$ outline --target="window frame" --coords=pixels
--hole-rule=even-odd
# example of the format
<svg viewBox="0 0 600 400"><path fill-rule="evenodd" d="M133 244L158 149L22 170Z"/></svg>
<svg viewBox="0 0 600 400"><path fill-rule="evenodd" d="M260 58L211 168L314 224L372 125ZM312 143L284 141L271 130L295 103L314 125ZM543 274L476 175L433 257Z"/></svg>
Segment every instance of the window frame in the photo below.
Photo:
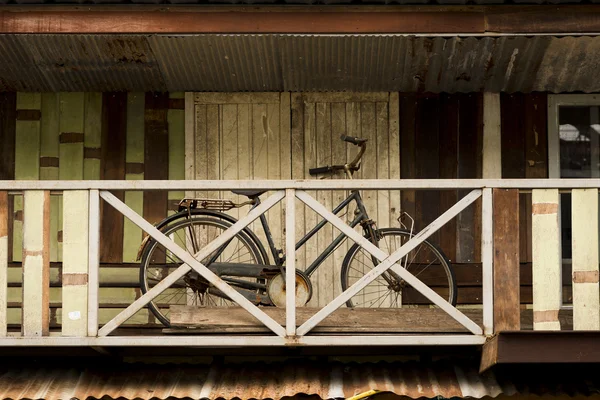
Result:
<svg viewBox="0 0 600 400"><path fill-rule="evenodd" d="M560 179L560 148L559 125L559 106L596 106L600 107L600 94L548 94L547 101L547 128L548 150L548 178ZM572 304L565 305L561 295L561 309L564 310L572 309ZM561 258L563 264L572 264L572 258ZM561 207L559 207L559 224L561 219L560 213Z"/></svg>
<svg viewBox="0 0 600 400"><path fill-rule="evenodd" d="M560 179L560 150L559 127L559 106L600 106L600 94L548 94L547 108L548 146L548 178Z"/></svg>

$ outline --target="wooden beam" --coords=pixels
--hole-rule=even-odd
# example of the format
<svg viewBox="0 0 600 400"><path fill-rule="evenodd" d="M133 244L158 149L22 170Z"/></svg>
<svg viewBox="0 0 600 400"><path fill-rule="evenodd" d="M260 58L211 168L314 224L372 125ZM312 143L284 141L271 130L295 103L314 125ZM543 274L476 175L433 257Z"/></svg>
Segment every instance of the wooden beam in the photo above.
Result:
<svg viewBox="0 0 600 400"><path fill-rule="evenodd" d="M485 92L483 96L483 120L484 124L483 131L483 178L492 179L502 177L501 150L501 129L500 106L500 95L496 93Z"/></svg>
<svg viewBox="0 0 600 400"><path fill-rule="evenodd" d="M105 12L84 11L74 12L39 11L24 13L16 13L4 11L0 13L0 33L186 33L368 33L404 33L433 32L442 33L455 32L482 33L485 29L483 14L476 12L459 12L448 14L425 12L392 12L384 13L350 12L339 11L334 13L310 12L295 13L283 12L266 12L254 13L250 19L248 13L216 12L129 12L125 11Z"/></svg>
<svg viewBox="0 0 600 400"><path fill-rule="evenodd" d="M490 32L515 33L561 33L584 32L600 32L600 7L545 7L541 8L537 5L533 6L511 9L507 7L496 9L489 7L486 10L486 30Z"/></svg>
<svg viewBox="0 0 600 400"><path fill-rule="evenodd" d="M572 193L572 272L573 290L573 326L575 330L600 330L600 290L599 283L598 224L598 191L589 189L574 189Z"/></svg>
<svg viewBox="0 0 600 400"><path fill-rule="evenodd" d="M534 189L532 193L532 245L533 267L533 294L534 330L561 330L558 318L558 314L561 304L562 277L561 272L561 242L559 212L560 199L558 189Z"/></svg>
<svg viewBox="0 0 600 400"><path fill-rule="evenodd" d="M29 190L71 190L80 189L117 190L188 190L215 191L235 189L250 189L283 190L290 188L301 190L348 190L352 189L367 190L388 190L411 189L433 190L446 189L480 189L486 187L512 189L520 189L524 191L530 191L534 189L563 189L570 192L571 189L600 188L600 179L589 179L573 178L571 179L373 179L329 180L317 179L295 180L286 179L278 180L195 180L189 181L149 180L132 182L123 180L81 181L43 181L21 180L12 181L0 180L0 190L16 191Z"/></svg>
<svg viewBox="0 0 600 400"><path fill-rule="evenodd" d="M399 309L385 308L339 308L323 320L312 332L318 333L360 333L443 333L468 333L469 331L442 310L437 308L403 308ZM271 331L240 307L230 307L225 316L222 308L207 308L194 306L172 305L170 311L170 322L174 330L168 332L173 333L177 330L189 333L265 333ZM265 313L282 325L286 323L286 309L275 307L264 307ZM297 316L296 325L301 325L320 309L312 307L301 307L296 310ZM466 315L477 323L481 323L481 310L465 310ZM190 327L196 328L193 332Z"/></svg>
<svg viewBox="0 0 600 400"><path fill-rule="evenodd" d="M520 268L519 257L519 192L515 189L493 189L494 237L494 331L499 332L505 330L520 330L520 293L519 272Z"/></svg>
<svg viewBox="0 0 600 400"><path fill-rule="evenodd" d="M22 334L27 337L38 336L47 336L49 332L49 254L50 220L49 216L50 204L50 191L26 191L24 195L23 247L23 298L22 321Z"/></svg>
<svg viewBox="0 0 600 400"><path fill-rule="evenodd" d="M88 299L88 262L89 240L89 196L87 191L65 191L63 195L63 260L62 283L62 335L79 337L87 335Z"/></svg>
<svg viewBox="0 0 600 400"><path fill-rule="evenodd" d="M510 332L506 331L498 334L484 344L482 351L482 358L480 364L480 372L484 372L494 365L501 364L542 363L600 363L600 332L596 331L518 331Z"/></svg>
<svg viewBox="0 0 600 400"><path fill-rule="evenodd" d="M492 6L430 6L426 12L419 6L405 6L401 10L392 6L345 6L341 8L310 6L259 6L255 8L232 6L225 11L220 7L165 7L137 5L135 9L117 5L95 6L93 10L75 6L23 6L15 5L0 7L0 33L233 33L488 33L492 34L515 33L587 33L600 32L600 5L576 5Z"/></svg>

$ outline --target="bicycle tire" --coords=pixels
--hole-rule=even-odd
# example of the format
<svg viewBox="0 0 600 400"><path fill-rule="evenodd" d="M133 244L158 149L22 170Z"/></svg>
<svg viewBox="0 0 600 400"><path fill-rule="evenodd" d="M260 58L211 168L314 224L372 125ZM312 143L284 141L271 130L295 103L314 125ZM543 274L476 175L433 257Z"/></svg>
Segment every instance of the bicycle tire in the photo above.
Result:
<svg viewBox="0 0 600 400"><path fill-rule="evenodd" d="M412 250L408 257L415 251L417 252L412 259L418 257L421 246L425 246L438 261L444 272L448 285L446 300L455 307L457 300L457 286L454 272L450 262L439 247L426 240L416 248ZM351 262L358 253L361 248L358 244L354 244L347 252L342 264L341 277L342 290L344 291L351 286L350 277ZM378 235L382 235L383 240L387 237L394 236L400 237L400 245L407 242L410 237L410 232L397 228L383 228L376 231ZM386 279L381 275L345 303L350 308L355 308L357 302L356 297L362 295L364 300L374 293L366 290L370 287L372 291L375 281L381 283L381 279ZM367 255L366 259L370 259L370 265L364 262L365 266L373 268L373 261L374 257L362 250L363 253ZM437 265L432 261L416 275L419 279L424 280L419 275L432 265ZM397 249L384 249L390 254ZM418 299L418 294L411 294L418 301L423 301ZM390 286L398 282L390 283L386 281L384 282ZM388 304L381 300L382 306ZM368 299L365 303L369 301L373 304L373 300ZM426 258L422 253L421 258ZM406 305L401 302L400 306ZM363 275L367 272L368 271L363 271ZM424 281L425 285L429 282ZM408 268L410 272L410 264Z"/></svg>
<svg viewBox="0 0 600 400"><path fill-rule="evenodd" d="M177 220L161 227L161 232L167 236L174 235L175 232L191 228L195 230L203 227L220 229L224 231L234 224L228 219L220 219L213 216L208 216L203 213L197 213L190 218ZM172 267L167 267L166 259L168 256L167 250L163 248L162 252L165 254L165 263L162 267L159 262L156 266L149 267L155 252L161 245L152 238L145 247L140 263L139 281L142 294L147 293L153 285L149 284L148 272L149 268L156 268L157 272L162 269L160 276L156 275L156 281L162 281L165 267L168 273L170 268L174 269L181 264L181 260ZM232 241L237 240L246 246L251 257L250 263L261 264L266 264L260 249L263 245L243 230L235 235ZM166 291L148 303L148 307L157 319L166 327L171 326L167 311L161 306L165 300L160 298ZM181 282L175 290L173 285L169 290L170 298L179 300L175 304L189 304L189 297L194 296L194 303L198 294L194 290L190 296L189 287L186 282L184 286ZM180 242L187 238L185 231L182 239L180 234L176 236ZM176 298L177 294L171 294L177 289L180 291L181 295ZM206 292L203 297L208 296L214 296ZM188 240L185 240L186 244L186 250L190 251L187 247ZM186 277L194 273L191 270ZM232 242L231 241L225 249L227 250ZM182 297L185 302L181 303ZM175 257L171 252L171 257ZM216 301L214 305L218 305Z"/></svg>

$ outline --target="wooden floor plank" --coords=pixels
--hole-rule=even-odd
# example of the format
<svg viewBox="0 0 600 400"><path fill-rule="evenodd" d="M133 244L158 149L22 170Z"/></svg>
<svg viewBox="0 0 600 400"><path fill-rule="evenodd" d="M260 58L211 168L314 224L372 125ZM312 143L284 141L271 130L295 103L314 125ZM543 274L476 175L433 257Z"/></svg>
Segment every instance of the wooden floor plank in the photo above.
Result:
<svg viewBox="0 0 600 400"><path fill-rule="evenodd" d="M414 308L398 309L356 309L340 308L324 320L315 328L313 332L366 332L370 333L433 332L469 332L440 309L427 308L419 309ZM223 308L202 308L191 306L171 306L170 322L173 327L185 327L185 332L190 333L189 327L196 327L195 331L199 333L218 332L236 333L263 332L268 330L261 323L240 307L229 307L225 313ZM261 309L268 315L280 323L285 322L285 308L266 307ZM301 324L317 312L319 308L297 308L297 326ZM482 321L481 310L463 310L466 315L480 325ZM175 333L177 329L166 330L166 333Z"/></svg>

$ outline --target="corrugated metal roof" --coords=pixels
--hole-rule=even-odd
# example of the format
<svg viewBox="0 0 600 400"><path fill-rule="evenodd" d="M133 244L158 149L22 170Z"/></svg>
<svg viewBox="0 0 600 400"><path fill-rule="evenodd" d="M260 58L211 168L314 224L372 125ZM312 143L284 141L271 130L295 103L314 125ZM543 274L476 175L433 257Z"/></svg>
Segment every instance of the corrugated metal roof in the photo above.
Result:
<svg viewBox="0 0 600 400"><path fill-rule="evenodd" d="M536 374L517 368L511 374L487 372L480 375L475 364L463 363L454 364L447 361L424 364L413 362L344 363L289 360L275 363L249 362L233 364L189 365L107 364L103 367L96 364L84 367L34 367L18 368L5 365L0 373L0 399L43 399L47 400L92 398L159 399L175 398L210 399L279 399L300 394L315 395L325 399L345 398L374 389L412 398L458 397L469 398L496 397L500 395L589 395L599 393L600 379L593 369L569 368L556 373L547 372L541 365L536 367Z"/></svg>
<svg viewBox="0 0 600 400"><path fill-rule="evenodd" d="M546 91L551 92L600 92L600 36L561 37L545 36L457 37L429 37L405 35L215 35L0 35L0 58L11 61L0 65L0 86L7 90L28 91L108 91L117 90L140 91L352 91L451 92L501 91L510 92Z"/></svg>

